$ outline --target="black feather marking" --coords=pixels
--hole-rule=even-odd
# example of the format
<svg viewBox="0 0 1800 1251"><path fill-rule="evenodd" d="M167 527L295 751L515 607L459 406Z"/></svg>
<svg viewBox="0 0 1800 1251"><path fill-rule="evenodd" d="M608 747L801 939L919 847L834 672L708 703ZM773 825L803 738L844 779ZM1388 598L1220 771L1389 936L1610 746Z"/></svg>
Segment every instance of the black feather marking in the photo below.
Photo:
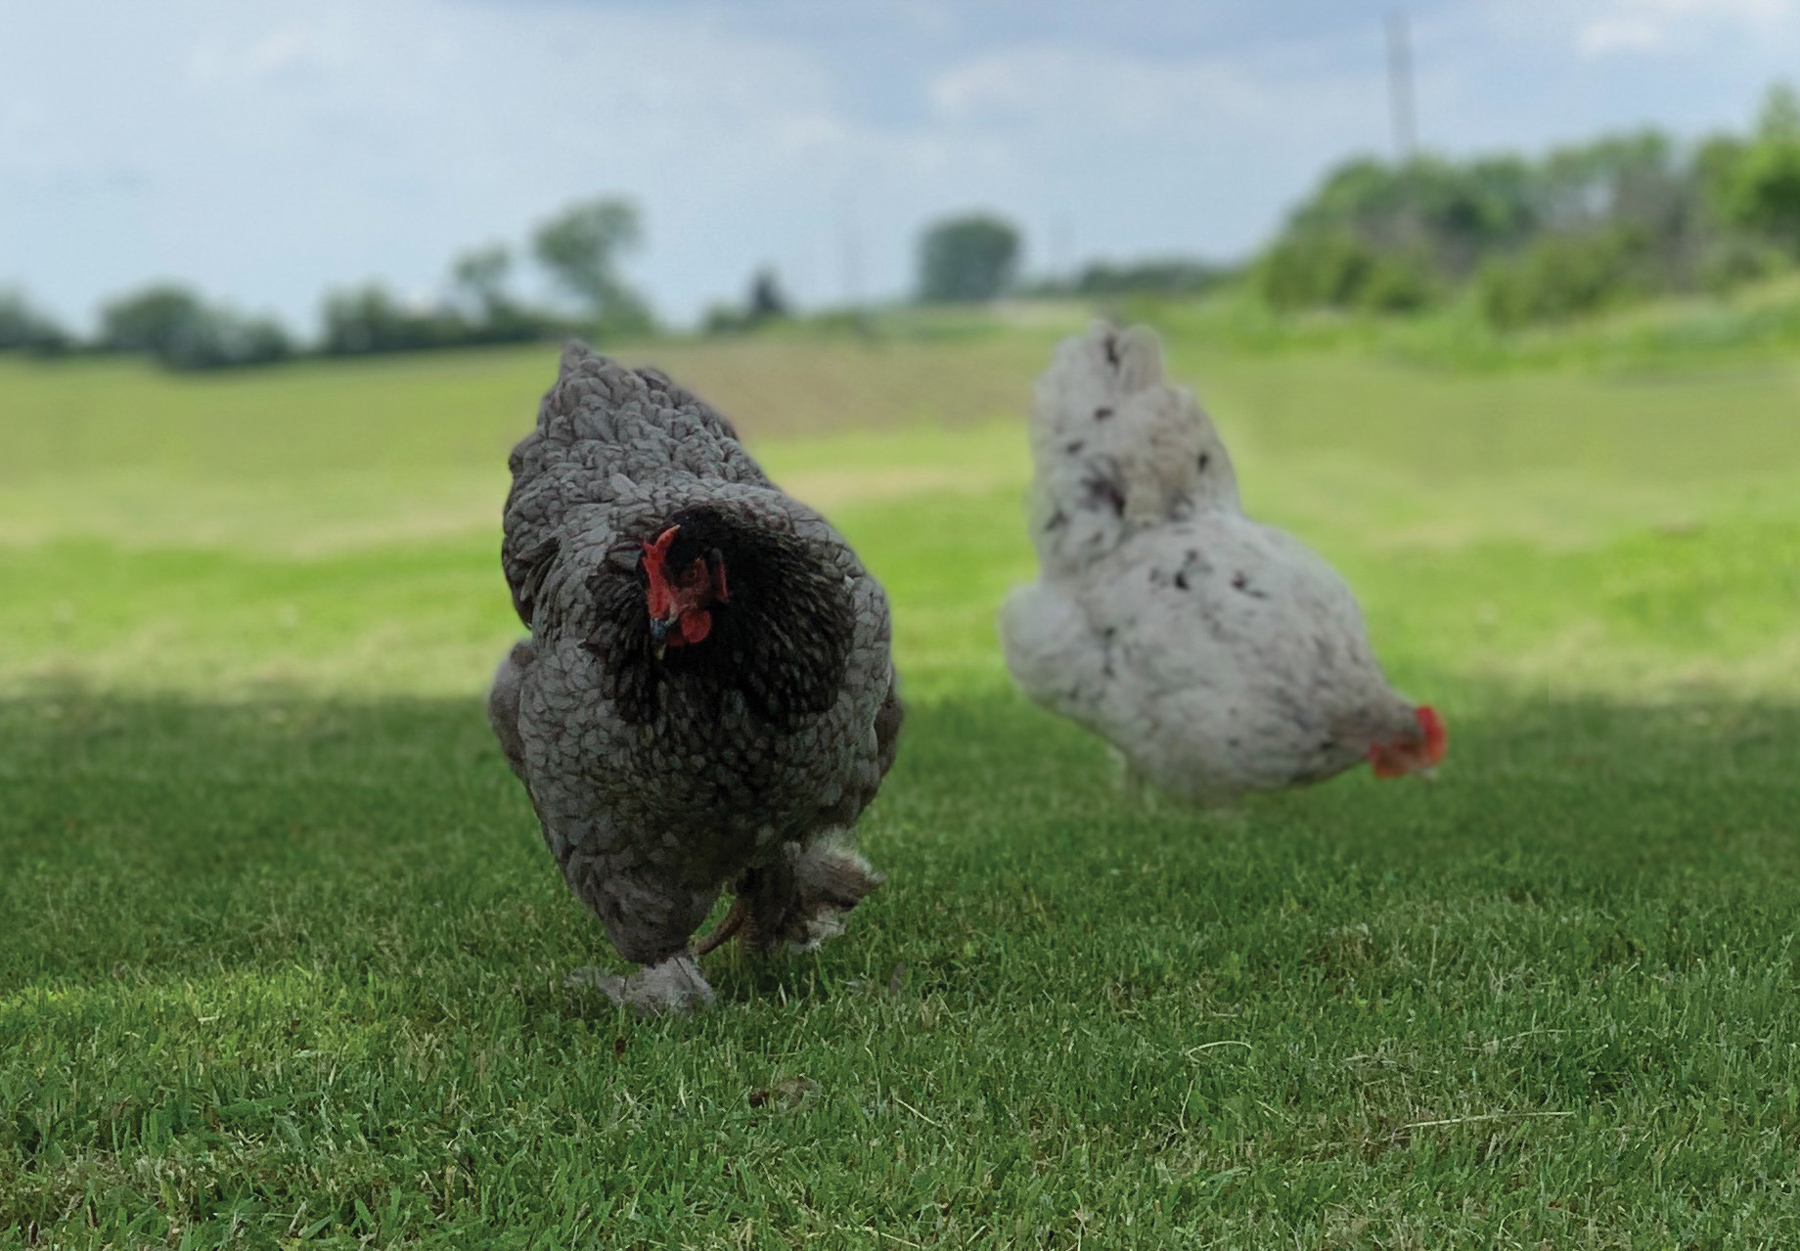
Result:
<svg viewBox="0 0 1800 1251"><path fill-rule="evenodd" d="M1111 509L1115 516L1122 517L1125 509L1125 497L1123 489L1108 476L1101 474L1084 481L1084 507L1093 509L1103 504Z"/></svg>
<svg viewBox="0 0 1800 1251"><path fill-rule="evenodd" d="M1106 420L1113 416L1114 410L1110 407L1100 407L1095 410L1094 417L1097 420Z"/></svg>
<svg viewBox="0 0 1800 1251"><path fill-rule="evenodd" d="M1191 589L1190 570L1204 576L1211 572L1211 565L1197 548L1190 548L1185 551L1182 564L1174 579L1177 586L1184 591Z"/></svg>
<svg viewBox="0 0 1800 1251"><path fill-rule="evenodd" d="M855 632L854 605L848 588L814 548L795 536L727 517L718 509L701 505L674 513L643 537L647 540L672 525L681 527L667 554L671 568L685 568L698 558L714 557L725 567L731 598L710 608L714 627L701 643L667 648L660 660L655 654L642 582L603 566L587 584L596 601L596 628L583 645L601 661L602 689L628 723L643 724L680 709L684 716L719 716L728 692L738 692L753 717L786 733L833 707L842 684Z"/></svg>
<svg viewBox="0 0 1800 1251"><path fill-rule="evenodd" d="M1232 577L1230 585L1236 590L1257 599L1268 599L1268 593L1252 586L1247 575L1241 571L1235 571Z"/></svg>

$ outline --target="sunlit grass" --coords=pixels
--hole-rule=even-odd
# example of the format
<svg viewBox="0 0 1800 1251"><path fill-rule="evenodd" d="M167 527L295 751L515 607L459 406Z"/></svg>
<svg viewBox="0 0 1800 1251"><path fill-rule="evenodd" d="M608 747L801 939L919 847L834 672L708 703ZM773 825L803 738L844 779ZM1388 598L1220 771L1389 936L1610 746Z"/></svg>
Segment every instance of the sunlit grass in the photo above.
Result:
<svg viewBox="0 0 1800 1251"><path fill-rule="evenodd" d="M0 597L0 687L52 681L214 693L273 686L361 695L474 693L513 630L494 561L506 450L528 425L555 352L539 347L445 356L440 378L425 358L191 380L122 363L39 366L0 362L9 440L28 451L0 472L0 574L31 593ZM1800 630L1792 573L1800 473L1800 366L1698 370L1659 384L1582 374L1449 375L1348 356L1234 356L1204 342L1171 344L1174 374L1196 384L1230 441L1251 511L1294 529L1352 575L1393 665L1568 690L1647 696L1658 690L1793 691ZM1019 343L992 336L934 346L902 343L929 392L985 396L974 406L859 426L839 415L891 400L888 376L871 373L867 403L806 388L801 341L773 343L758 375L754 343L674 345L657 356L683 375L718 376L723 390L693 384L737 416L773 475L836 519L894 594L900 655L914 686L997 669L991 622L999 597L1033 567L1021 523L1029 469L1021 428L1031 375ZM768 396L785 389L800 428L837 421L836 434L785 435ZM874 348L851 340L817 349L840 372ZM29 453L68 437L67 457ZM61 430L77 409L78 436Z"/></svg>

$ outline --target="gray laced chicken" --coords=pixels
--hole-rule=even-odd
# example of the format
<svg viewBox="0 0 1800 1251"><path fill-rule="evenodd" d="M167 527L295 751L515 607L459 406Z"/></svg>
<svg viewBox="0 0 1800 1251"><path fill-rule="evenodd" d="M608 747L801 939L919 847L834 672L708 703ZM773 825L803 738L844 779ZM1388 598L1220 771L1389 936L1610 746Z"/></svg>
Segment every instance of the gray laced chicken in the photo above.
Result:
<svg viewBox="0 0 1800 1251"><path fill-rule="evenodd" d="M516 612L532 632L499 665L488 700L489 722L536 809L545 841L573 892L598 917L617 952L644 967L628 978L583 969L574 976L643 1011L684 1010L713 1002L696 958L734 932L757 949L810 948L842 930L843 915L882 880L855 849L854 828L894 759L902 716L890 654L890 618L884 591L828 522L770 482L721 415L653 369L630 369L572 343L540 410L536 429L513 450L502 559ZM735 892L731 913L703 946L689 941L725 888Z"/></svg>

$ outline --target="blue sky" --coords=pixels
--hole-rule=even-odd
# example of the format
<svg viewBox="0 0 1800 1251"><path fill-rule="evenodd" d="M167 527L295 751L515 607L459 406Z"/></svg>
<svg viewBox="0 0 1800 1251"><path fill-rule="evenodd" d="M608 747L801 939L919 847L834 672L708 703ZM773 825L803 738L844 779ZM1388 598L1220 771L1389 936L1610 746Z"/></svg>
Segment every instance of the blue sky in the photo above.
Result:
<svg viewBox="0 0 1800 1251"><path fill-rule="evenodd" d="M0 277L81 326L103 298L165 275L310 331L324 289L379 278L410 297L431 298L458 249L490 241L520 242L547 213L578 197L622 192L643 207L649 240L627 269L665 315L690 320L710 301L740 296L753 269L771 264L805 304L899 294L907 288L918 227L944 212L991 207L1023 226L1032 268L1173 252L1230 258L1254 249L1327 165L1390 145L1381 21L1392 4L1344 0L1057 3L1044 0L380 0L164 0L160 3L0 0ZM1440 152L1539 147L1650 122L1687 136L1746 125L1771 80L1800 76L1800 0L1413 0L1420 139Z"/></svg>

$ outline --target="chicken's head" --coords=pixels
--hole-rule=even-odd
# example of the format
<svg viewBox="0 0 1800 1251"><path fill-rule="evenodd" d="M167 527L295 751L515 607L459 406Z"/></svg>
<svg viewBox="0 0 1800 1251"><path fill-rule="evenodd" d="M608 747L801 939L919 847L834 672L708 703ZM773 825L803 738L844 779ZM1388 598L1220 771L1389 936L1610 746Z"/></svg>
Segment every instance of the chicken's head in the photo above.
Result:
<svg viewBox="0 0 1800 1251"><path fill-rule="evenodd" d="M713 610L730 599L723 556L716 547L707 548L677 524L666 527L653 541L642 543L638 571L645 588L652 644L660 658L665 648L678 648L703 642L713 630Z"/></svg>
<svg viewBox="0 0 1800 1251"><path fill-rule="evenodd" d="M1377 777L1396 778L1418 773L1430 776L1446 752L1446 729L1436 710L1427 704L1414 708L1417 730L1371 746L1367 754Z"/></svg>

